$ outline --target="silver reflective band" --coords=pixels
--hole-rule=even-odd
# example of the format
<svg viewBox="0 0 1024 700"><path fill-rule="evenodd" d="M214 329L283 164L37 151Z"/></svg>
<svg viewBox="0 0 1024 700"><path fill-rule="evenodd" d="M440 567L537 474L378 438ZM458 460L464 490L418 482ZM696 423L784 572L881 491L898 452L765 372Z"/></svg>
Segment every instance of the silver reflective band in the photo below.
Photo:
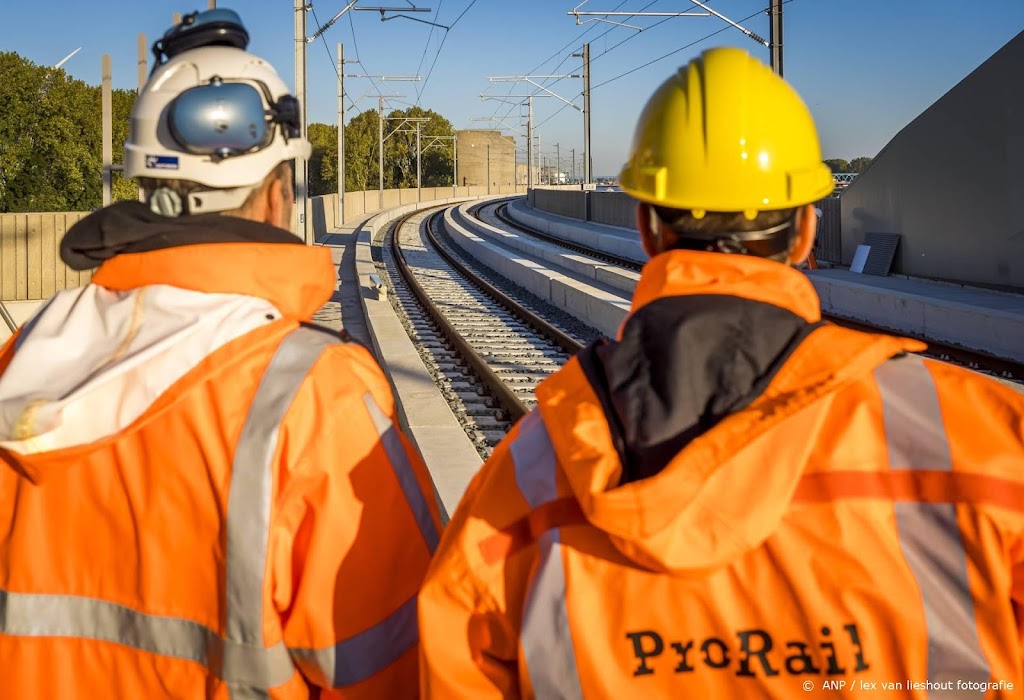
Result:
<svg viewBox="0 0 1024 700"><path fill-rule="evenodd" d="M876 368L875 377L881 391L890 463L892 469L920 469L948 471L952 469L950 454L935 387L928 370L918 356L906 356L896 359L891 359Z"/></svg>
<svg viewBox="0 0 1024 700"><path fill-rule="evenodd" d="M83 638L118 644L142 651L201 664L227 684L230 698L268 698L268 689L284 684L295 674L295 666L282 642L265 648L263 640L263 594L275 456L280 427L288 408L322 350L340 339L316 330L300 327L283 339L262 378L241 433L233 461L226 522L227 546L225 569L226 639L199 623L187 619L144 613L112 602L81 596L10 592L0 589L0 633L17 636Z"/></svg>
<svg viewBox="0 0 1024 700"><path fill-rule="evenodd" d="M939 683L946 681L988 681L990 668L981 646L975 620L974 604L968 581L967 559L957 519L957 504L899 502L894 504L901 549L920 590L928 633L928 680ZM917 470L952 471L953 466L935 384L928 369L918 356L906 356L888 361L875 370L875 378L881 392L885 430L891 468L895 470Z"/></svg>
<svg viewBox="0 0 1024 700"><path fill-rule="evenodd" d="M0 590L0 633L14 636L83 638L123 645L141 651L198 663L226 682L271 687L285 682L295 673L284 645L265 648L233 645L220 637L216 632L196 622L181 618L149 614L107 601L80 596L18 593Z"/></svg>
<svg viewBox="0 0 1024 700"><path fill-rule="evenodd" d="M377 405L370 393L365 393L362 399L371 417L396 476L430 553L435 553L439 540L439 532L430 512L428 503L409 461L400 437L389 419Z"/></svg>
<svg viewBox="0 0 1024 700"><path fill-rule="evenodd" d="M251 406L237 446L233 462L226 523L227 541L225 583L227 639L240 646L263 647L263 594L270 522L271 496L275 470L273 462L282 421L296 394L323 350L330 345L341 342L339 338L314 329L298 327L282 341L265 372ZM251 689L230 687L232 698L252 697Z"/></svg>
<svg viewBox="0 0 1024 700"><path fill-rule="evenodd" d="M520 636L528 672L536 698L561 698L574 700L583 698L567 611L564 567L558 528L542 534L539 543L539 565L526 593ZM521 421L517 437L510 447L517 485L532 509L557 498L556 470L557 464L554 449L539 411L535 409Z"/></svg>
<svg viewBox="0 0 1024 700"><path fill-rule="evenodd" d="M342 688L353 685L367 679L385 668L415 646L419 641L417 621L417 598L413 596L390 616L359 634L328 647L316 649L290 649L291 654L306 677L323 687Z"/></svg>

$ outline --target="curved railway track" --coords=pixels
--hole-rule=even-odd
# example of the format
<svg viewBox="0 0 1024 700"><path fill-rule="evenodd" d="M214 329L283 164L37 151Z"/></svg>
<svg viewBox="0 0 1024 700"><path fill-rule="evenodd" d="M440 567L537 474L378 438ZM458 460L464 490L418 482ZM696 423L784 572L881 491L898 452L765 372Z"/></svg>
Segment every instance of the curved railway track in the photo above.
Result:
<svg viewBox="0 0 1024 700"><path fill-rule="evenodd" d="M947 342L906 333L893 329L833 314L822 312L822 318L838 325L858 330L913 338L927 344L928 348L922 355L961 365L1002 378L1018 382L1024 382L1024 363L971 349ZM529 235L605 262L610 262L638 272L643 265L633 260L594 250L580 244L563 240L532 228L512 219L507 212L507 203L495 205L495 214L503 224ZM479 212L485 205L481 205L472 211Z"/></svg>
<svg viewBox="0 0 1024 700"><path fill-rule="evenodd" d="M437 237L442 212L436 211L413 213L395 222L385 242L385 266L415 341L427 352L424 358L452 408L482 455L486 456L517 419L526 413L535 403L533 392L537 384L560 367L582 347L581 343L505 294L444 249Z"/></svg>

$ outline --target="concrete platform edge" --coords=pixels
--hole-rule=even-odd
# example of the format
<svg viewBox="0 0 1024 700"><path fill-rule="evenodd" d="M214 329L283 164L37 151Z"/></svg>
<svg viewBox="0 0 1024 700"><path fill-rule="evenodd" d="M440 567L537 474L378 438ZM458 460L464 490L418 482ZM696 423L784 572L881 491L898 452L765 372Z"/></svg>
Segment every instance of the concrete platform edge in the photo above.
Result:
<svg viewBox="0 0 1024 700"><path fill-rule="evenodd" d="M876 287L843 280L816 278L813 272L807 275L818 293L823 311L886 327L895 331L923 336L1019 361L1024 361L1024 318L1019 314L1008 313L993 309L980 310L974 306Z"/></svg>
<svg viewBox="0 0 1024 700"><path fill-rule="evenodd" d="M371 244L375 234L395 219L409 212L464 201L459 198L406 205L380 213L365 223L357 238L357 251L354 261L356 278L360 288L360 299L374 354L390 382L395 398L399 422L422 456L431 474L441 502L449 514L454 511L470 480L482 464L482 459L426 369L418 352L390 303L369 277L378 274L372 258Z"/></svg>
<svg viewBox="0 0 1024 700"><path fill-rule="evenodd" d="M549 244L528 241L511 233L497 232L493 235L518 239L508 244L488 241L476 233L477 225L472 232L453 217L450 210L445 212L445 223L453 240L472 257L533 293L608 336L614 337L628 312L631 294L621 291L617 293L595 286L587 281L544 266L551 263L543 251L554 247ZM592 271L584 276L597 283L597 274ZM522 256L509 255L508 248L516 249ZM591 264L591 267L605 267Z"/></svg>

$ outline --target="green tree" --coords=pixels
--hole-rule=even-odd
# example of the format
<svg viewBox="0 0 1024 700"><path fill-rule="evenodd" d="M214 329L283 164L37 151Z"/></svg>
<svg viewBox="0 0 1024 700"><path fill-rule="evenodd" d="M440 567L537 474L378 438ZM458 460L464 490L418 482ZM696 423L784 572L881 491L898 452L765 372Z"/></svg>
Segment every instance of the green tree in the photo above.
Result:
<svg viewBox="0 0 1024 700"><path fill-rule="evenodd" d="M850 172L863 173L867 168L872 163L873 159L869 157L858 157L849 162Z"/></svg>
<svg viewBox="0 0 1024 700"><path fill-rule="evenodd" d="M13 52L1 52L0 57L0 212L85 210L100 206L102 197L101 148L101 89L71 78L62 70L38 66ZM121 145L128 137L128 119L135 97L133 91L117 90L112 94L114 162L120 162L122 157ZM132 181L124 180L115 186L115 195L127 198L138 196Z"/></svg>
<svg viewBox="0 0 1024 700"><path fill-rule="evenodd" d="M338 149L337 126L318 123L308 125L307 135L312 147L312 152L308 165L309 180L308 185L310 196L317 196L338 192L337 163Z"/></svg>
<svg viewBox="0 0 1024 700"><path fill-rule="evenodd" d="M378 112L371 110L362 113L351 119L345 127L345 157L346 191L356 191L378 188Z"/></svg>
<svg viewBox="0 0 1024 700"><path fill-rule="evenodd" d="M850 164L848 161L841 159L828 159L823 162L831 169L832 173L845 173L852 172L850 169Z"/></svg>
<svg viewBox="0 0 1024 700"><path fill-rule="evenodd" d="M455 132L449 120L431 110L425 110L419 107L412 107L405 110L394 110L389 116L392 131L399 129L385 143L385 187L416 187L417 181L416 123L420 125L420 146L425 149L420 156L422 186L427 187L447 186L452 184L452 160L450 148L436 147L426 148L431 142L433 137L451 137ZM430 121L401 123L403 118L425 118Z"/></svg>
<svg viewBox="0 0 1024 700"><path fill-rule="evenodd" d="M455 131L447 119L433 111L413 107L408 109L389 112L386 124L384 155L384 189L416 187L416 122L401 123L403 118L428 118L427 122L420 122L422 186L427 187L452 185L452 156L450 141L440 140L431 145L433 137L451 137ZM368 110L351 119L345 127L345 145L346 191L373 190L379 187L379 119L377 110ZM336 161L336 152L324 144L322 159ZM324 127L324 133L328 139L336 139L333 127ZM313 125L310 125L310 140L314 139ZM318 147L314 142L314 159ZM311 184L313 179L311 164Z"/></svg>

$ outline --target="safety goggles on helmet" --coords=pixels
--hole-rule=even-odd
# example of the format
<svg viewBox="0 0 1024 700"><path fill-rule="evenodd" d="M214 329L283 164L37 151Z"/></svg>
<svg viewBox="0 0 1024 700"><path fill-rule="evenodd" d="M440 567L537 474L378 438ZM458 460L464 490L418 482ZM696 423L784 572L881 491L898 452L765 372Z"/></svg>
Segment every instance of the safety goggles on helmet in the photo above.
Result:
<svg viewBox="0 0 1024 700"><path fill-rule="evenodd" d="M266 86L240 82L227 82L215 76L208 83L185 90L167 106L168 128L175 141L188 153L209 156L216 161L266 148L273 141L275 126L280 126L285 140L299 138L301 134L298 100L294 96L284 95L275 101Z"/></svg>

